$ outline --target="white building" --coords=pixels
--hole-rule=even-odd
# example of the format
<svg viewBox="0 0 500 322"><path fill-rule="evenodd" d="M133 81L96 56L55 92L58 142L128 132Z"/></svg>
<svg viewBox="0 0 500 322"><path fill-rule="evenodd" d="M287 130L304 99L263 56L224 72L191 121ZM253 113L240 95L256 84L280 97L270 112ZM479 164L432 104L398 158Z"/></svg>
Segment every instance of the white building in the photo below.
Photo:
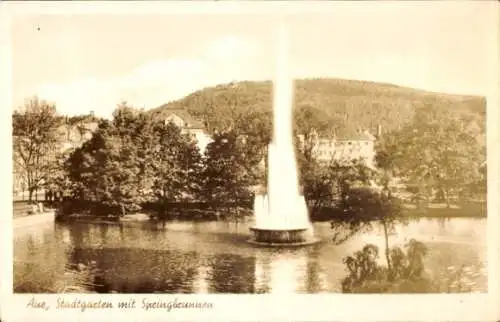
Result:
<svg viewBox="0 0 500 322"><path fill-rule="evenodd" d="M205 126L199 121L194 118L185 108L169 108L162 111L163 115L165 118L165 124L172 122L181 129L181 134L188 134L195 141L202 155L205 151L206 147L212 142L210 135L206 131Z"/></svg>
<svg viewBox="0 0 500 322"><path fill-rule="evenodd" d="M354 131L346 129L342 129L340 130L336 130L334 135L331 137L321 137L316 135L314 142L313 155L320 161L329 162L335 160L341 161L346 160L363 159L370 166L374 166L375 150L375 145L376 137L366 130L358 130ZM299 136L299 140L303 140L303 136Z"/></svg>

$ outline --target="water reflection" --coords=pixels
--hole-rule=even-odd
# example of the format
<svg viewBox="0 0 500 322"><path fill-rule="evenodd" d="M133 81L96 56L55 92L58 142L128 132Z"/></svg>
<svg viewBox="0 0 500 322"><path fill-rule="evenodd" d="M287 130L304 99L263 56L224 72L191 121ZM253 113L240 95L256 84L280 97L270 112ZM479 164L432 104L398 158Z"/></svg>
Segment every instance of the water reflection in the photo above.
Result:
<svg viewBox="0 0 500 322"><path fill-rule="evenodd" d="M209 289L210 293L254 293L255 279L254 269L255 265L255 258L249 257L244 257L231 254L218 254L208 259L208 264L211 268L207 281L209 284Z"/></svg>
<svg viewBox="0 0 500 322"><path fill-rule="evenodd" d="M304 267L307 262L307 258L303 252L297 253L288 252L287 256L279 256L279 255L266 257L268 264L263 266L260 273L264 272L264 275L268 277L266 281L267 291L273 293L294 293L298 291L300 286L299 282L306 280L304 275L308 273L304 269Z"/></svg>
<svg viewBox="0 0 500 322"><path fill-rule="evenodd" d="M378 228L369 233L355 237L345 245L337 246L327 240L332 237L328 224L316 224L316 233L326 241L308 248L288 249L258 248L247 243L249 223L201 222L173 222L164 224L139 223L119 224L74 224L68 225L54 224L25 232L15 232L14 263L14 292L72 292L165 293L298 293L340 292L340 279L346 274L341 259L358 249L368 241L382 246L383 234ZM417 238L427 243L432 251L426 264L431 270L456 265L485 262L485 221L470 219L447 220L426 220L412 221L408 226L398 227L391 237L391 244L403 243L410 238Z"/></svg>
<svg viewBox="0 0 500 322"><path fill-rule="evenodd" d="M328 283L325 277L325 273L322 269L319 262L319 258L320 254L317 249L313 249L307 257L306 267L305 286L303 291L306 293L310 293L323 292L328 290Z"/></svg>
<svg viewBox="0 0 500 322"><path fill-rule="evenodd" d="M197 273L193 282L193 287L194 293L201 294L211 293L210 292L210 285L208 281L211 273L211 267L210 267L206 265L200 265L197 270Z"/></svg>

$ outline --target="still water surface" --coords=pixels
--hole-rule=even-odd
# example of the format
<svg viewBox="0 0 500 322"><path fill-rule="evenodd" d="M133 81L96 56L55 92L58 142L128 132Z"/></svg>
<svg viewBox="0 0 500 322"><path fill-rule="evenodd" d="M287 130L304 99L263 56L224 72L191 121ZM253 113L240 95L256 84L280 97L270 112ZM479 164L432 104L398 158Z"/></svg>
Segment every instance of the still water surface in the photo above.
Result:
<svg viewBox="0 0 500 322"><path fill-rule="evenodd" d="M139 223L106 224L82 223L64 224L50 223L29 228L15 229L14 234L14 292L51 293L66 291L76 291L132 293L264 293L272 292L301 293L340 292L340 281L346 274L342 258L353 253L368 242L383 246L383 238L379 230L357 236L339 246L331 242L332 232L328 223L315 223L316 235L324 240L319 244L303 248L291 249L262 248L246 243L251 223L220 222L170 222L165 224L145 222ZM425 242L431 248L426 265L432 272L437 273L449 266L486 264L486 219L454 218L450 219L420 219L398 228L395 235L391 237L391 244L403 244L406 239L414 238ZM92 270L86 269L84 265L95 266ZM480 286L487 287L485 278Z"/></svg>

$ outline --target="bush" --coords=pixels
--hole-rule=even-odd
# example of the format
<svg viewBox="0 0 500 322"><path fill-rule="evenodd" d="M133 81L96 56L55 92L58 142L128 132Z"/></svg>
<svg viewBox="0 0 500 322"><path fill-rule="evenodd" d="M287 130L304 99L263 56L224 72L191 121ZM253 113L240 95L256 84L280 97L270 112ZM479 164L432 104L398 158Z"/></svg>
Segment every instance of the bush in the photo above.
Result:
<svg viewBox="0 0 500 322"><path fill-rule="evenodd" d="M391 269L377 264L379 253L378 247L371 244L365 245L362 250L358 251L352 256L345 257L343 261L349 273L342 281L342 292L347 293L451 293L481 291L477 283L477 279L484 275L480 266L463 266L458 268L451 266L440 273L431 276L425 272L424 259L428 252L427 246L421 242L412 239L404 246L404 250L399 247L393 247L390 251Z"/></svg>
<svg viewBox="0 0 500 322"><path fill-rule="evenodd" d="M345 257L343 261L347 268L349 275L342 280L342 291L346 293L373 293L396 292L406 292L411 293L428 291L430 283L424 276L424 264L423 260L427 253L427 247L421 242L411 239L405 246L405 251L399 247L394 247L390 250L391 268L378 265L379 251L378 247L372 244L365 245L362 250L358 251L352 256Z"/></svg>

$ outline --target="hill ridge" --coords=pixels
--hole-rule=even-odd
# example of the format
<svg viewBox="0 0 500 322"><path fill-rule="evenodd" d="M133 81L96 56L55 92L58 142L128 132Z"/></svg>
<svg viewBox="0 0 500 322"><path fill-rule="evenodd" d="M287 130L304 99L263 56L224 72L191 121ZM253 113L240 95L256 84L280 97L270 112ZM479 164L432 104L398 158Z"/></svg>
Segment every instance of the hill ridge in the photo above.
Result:
<svg viewBox="0 0 500 322"><path fill-rule="evenodd" d="M337 126L352 126L357 128L374 129L380 124L386 132L399 128L412 120L417 109L430 106L436 111L447 113L447 117L456 117L475 124L483 133L486 108L486 99L482 96L467 95L431 92L395 84L336 78L300 78L295 81L294 100L295 110L308 109L320 117ZM185 108L195 117L209 125L209 129L221 129L231 124L241 115L251 113L263 113L270 118L272 109L272 80L256 81L247 80L230 82L204 87L178 99L148 110L151 114L161 116L163 110L171 108Z"/></svg>
<svg viewBox="0 0 500 322"><path fill-rule="evenodd" d="M429 95L436 95L465 100L474 99L486 99L486 97L482 95L435 91L414 87L387 82L367 80L363 80L344 78L309 77L303 78L295 78L294 82L316 81L320 81L324 80L336 82L341 82L357 84L366 84L383 87L412 91L420 94ZM188 94L176 99L171 100L159 106L148 109L150 111L167 107L175 102L184 100L187 97L201 91L232 86L247 83L259 83L272 85L273 80L268 79L264 80L245 80L225 82L202 87Z"/></svg>

